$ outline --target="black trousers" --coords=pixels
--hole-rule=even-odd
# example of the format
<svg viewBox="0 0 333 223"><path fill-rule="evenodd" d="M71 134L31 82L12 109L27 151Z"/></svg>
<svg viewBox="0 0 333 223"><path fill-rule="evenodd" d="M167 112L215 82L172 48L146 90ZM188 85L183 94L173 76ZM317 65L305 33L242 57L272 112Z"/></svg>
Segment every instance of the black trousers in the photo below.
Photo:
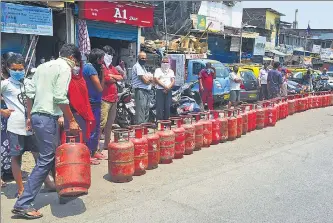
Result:
<svg viewBox="0 0 333 223"><path fill-rule="evenodd" d="M261 84L259 99L260 100L265 100L269 99L267 84Z"/></svg>
<svg viewBox="0 0 333 223"><path fill-rule="evenodd" d="M164 90L158 89L156 91L156 119L159 120L165 120L169 119L170 115L170 110L172 99L172 92L171 90L166 93L165 94Z"/></svg>

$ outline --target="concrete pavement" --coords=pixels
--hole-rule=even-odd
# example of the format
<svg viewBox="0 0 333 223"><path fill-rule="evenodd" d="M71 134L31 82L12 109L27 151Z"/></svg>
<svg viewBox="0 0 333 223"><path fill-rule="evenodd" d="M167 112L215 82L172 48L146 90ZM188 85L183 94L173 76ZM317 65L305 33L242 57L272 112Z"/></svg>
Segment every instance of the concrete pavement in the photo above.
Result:
<svg viewBox="0 0 333 223"><path fill-rule="evenodd" d="M124 184L115 184L107 181L107 161L103 161L102 165L92 167L92 186L87 196L82 197L63 205L59 205L56 193L43 193L38 196L35 204L36 208L40 208L45 217L33 222L97 222L221 222L332 222L333 216L333 202L330 195L333 191L332 163L333 155L333 107L313 110L291 116L284 120L278 122L276 127L252 132L235 141L217 145L197 152L180 160L175 160L173 164L167 165L160 165L158 169L149 171L144 176L136 177L132 182ZM5 193L2 197L1 208L3 222L17 223L25 221L12 218L10 211L15 200L6 198L10 195Z"/></svg>

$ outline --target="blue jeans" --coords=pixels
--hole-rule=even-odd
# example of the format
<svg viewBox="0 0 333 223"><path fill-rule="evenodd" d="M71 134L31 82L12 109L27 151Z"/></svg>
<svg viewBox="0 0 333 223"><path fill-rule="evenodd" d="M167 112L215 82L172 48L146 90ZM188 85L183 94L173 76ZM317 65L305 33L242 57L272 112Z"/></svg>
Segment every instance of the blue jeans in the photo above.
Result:
<svg viewBox="0 0 333 223"><path fill-rule="evenodd" d="M42 186L42 185L50 171L54 168L55 157L55 153L56 149L59 144L59 127L57 121L58 117L46 115L47 114L33 114L31 120L33 129L35 133L39 154L36 165L32 171L24 187L24 191L21 197L17 201L13 207L18 208L26 209L31 207L32 203L39 192Z"/></svg>
<svg viewBox="0 0 333 223"><path fill-rule="evenodd" d="M101 113L101 103L97 103L99 104L91 104L92 111L94 116L96 125L93 131L91 131L90 137L86 144L90 151L92 157L94 155L97 150L99 142L100 131Z"/></svg>

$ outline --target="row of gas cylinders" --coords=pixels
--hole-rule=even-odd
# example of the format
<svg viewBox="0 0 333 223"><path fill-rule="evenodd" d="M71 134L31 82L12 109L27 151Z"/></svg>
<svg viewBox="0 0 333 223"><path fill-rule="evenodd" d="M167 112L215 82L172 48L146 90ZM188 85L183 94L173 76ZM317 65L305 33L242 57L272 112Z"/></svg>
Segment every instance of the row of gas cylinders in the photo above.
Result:
<svg viewBox="0 0 333 223"><path fill-rule="evenodd" d="M302 95L297 95L286 98L260 102L257 104L245 104L237 108L226 110L217 110L199 113L195 113L178 117L174 117L167 120L159 121L157 125L149 123L132 126L128 129L117 129L113 130L114 136L114 142L109 143L108 150L109 155L108 164L108 172L112 182L128 182L132 180L134 176L139 176L145 174L147 170L155 169L160 164L169 164L173 162L173 159L181 159L186 155L190 155L199 150L221 143L234 140L249 132L269 126L275 126L277 121L295 113L305 111L309 109L324 107L333 105L333 94L328 92L318 94ZM78 136L68 136L69 141L64 142L67 136L63 135L63 144L57 148L55 158L55 180L57 192L61 196L77 196L88 193L88 190L91 184L90 153L88 148L82 142L82 133Z"/></svg>
<svg viewBox="0 0 333 223"><path fill-rule="evenodd" d="M108 149L109 155L108 168L108 172L113 182L128 182L132 180L134 176L139 176L145 174L147 170L155 169L160 164L169 164L173 162L173 159L181 159L186 155L191 155L195 151L228 141L232 141L256 129L262 129L268 126L275 126L276 122L292 114L314 108L324 107L333 105L333 94L329 92L317 94L298 95L261 102L257 104L245 104L237 108L226 110L216 110L207 112L195 113L178 117L173 117L168 120L157 121L157 129L155 124L149 123L131 126L129 129L117 129L113 131L115 136L114 142L110 143Z"/></svg>

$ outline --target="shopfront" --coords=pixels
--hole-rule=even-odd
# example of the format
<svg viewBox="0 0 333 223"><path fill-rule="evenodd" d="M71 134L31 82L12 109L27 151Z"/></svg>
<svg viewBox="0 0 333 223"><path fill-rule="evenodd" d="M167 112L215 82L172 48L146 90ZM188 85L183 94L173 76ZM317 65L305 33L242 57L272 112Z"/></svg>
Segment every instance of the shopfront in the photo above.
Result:
<svg viewBox="0 0 333 223"><path fill-rule="evenodd" d="M106 2L84 1L79 3L79 18L86 20L87 27L91 48L101 48L106 45L110 45L115 51L116 55L113 60L113 64L116 65L119 58L125 61L128 67L132 67L136 61L136 58L140 47L139 42L141 34L141 27L153 27L153 8L151 5L128 2ZM79 31L77 27L77 36Z"/></svg>
<svg viewBox="0 0 333 223"><path fill-rule="evenodd" d="M12 52L24 54L28 50L29 46L31 35L48 36L53 36L53 30L52 9L40 7L23 5L3 2L1 4L1 54L8 52Z"/></svg>

